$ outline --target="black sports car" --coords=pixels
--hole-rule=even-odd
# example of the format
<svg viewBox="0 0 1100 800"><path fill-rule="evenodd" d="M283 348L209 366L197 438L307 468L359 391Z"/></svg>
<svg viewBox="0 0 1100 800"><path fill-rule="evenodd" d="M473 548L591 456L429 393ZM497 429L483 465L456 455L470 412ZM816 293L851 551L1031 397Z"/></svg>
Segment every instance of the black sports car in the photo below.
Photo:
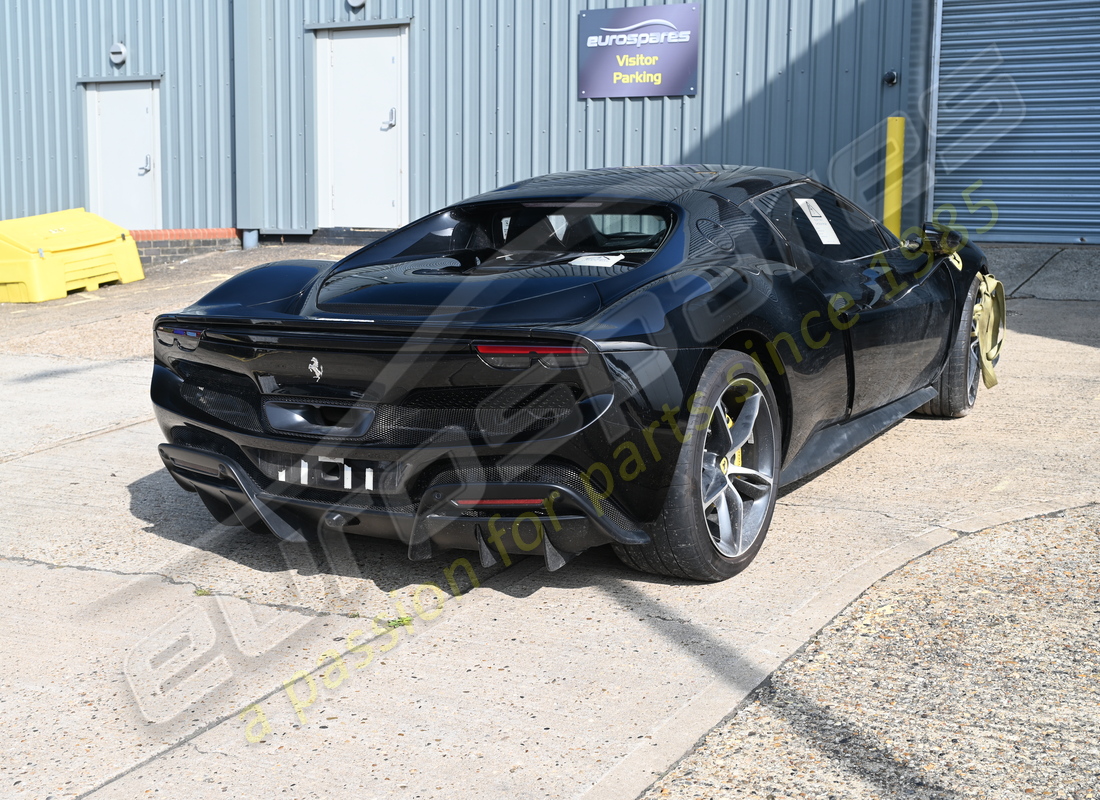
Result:
<svg viewBox="0 0 1100 800"><path fill-rule="evenodd" d="M167 443L159 448L166 468L220 520L300 541L326 529L401 540L412 559L428 559L435 547L477 550L484 564L538 552L554 570L588 547L611 543L621 560L641 570L701 580L723 580L747 566L763 544L780 487L819 470L914 411L948 417L965 415L974 404L980 376L990 385L1003 334L1004 294L978 248L935 224L904 243L835 192L797 173L750 167L672 166L578 171L528 179L447 207L373 242L339 262L285 261L258 267L228 280L188 309L156 318L152 396Z"/></svg>

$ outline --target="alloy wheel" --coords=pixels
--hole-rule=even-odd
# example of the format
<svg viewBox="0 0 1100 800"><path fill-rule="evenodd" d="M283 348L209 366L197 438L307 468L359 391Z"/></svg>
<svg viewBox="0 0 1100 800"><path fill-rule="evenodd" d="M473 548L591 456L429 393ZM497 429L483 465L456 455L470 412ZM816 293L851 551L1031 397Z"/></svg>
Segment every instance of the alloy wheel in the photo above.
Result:
<svg viewBox="0 0 1100 800"><path fill-rule="evenodd" d="M752 380L740 379L730 384L716 404L707 427L701 466L700 494L704 515L712 543L721 556L735 558L748 551L764 530L777 482L776 448L773 441L775 411L760 386Z"/></svg>

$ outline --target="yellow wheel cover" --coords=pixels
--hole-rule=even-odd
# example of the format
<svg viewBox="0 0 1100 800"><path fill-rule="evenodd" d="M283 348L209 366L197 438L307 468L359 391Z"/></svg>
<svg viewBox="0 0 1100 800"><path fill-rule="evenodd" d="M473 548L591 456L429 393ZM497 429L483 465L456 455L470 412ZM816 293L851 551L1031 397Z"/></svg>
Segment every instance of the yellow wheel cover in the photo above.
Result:
<svg viewBox="0 0 1100 800"><path fill-rule="evenodd" d="M975 334L978 339L981 371L985 388L991 388L999 383L993 368L1000 355L1005 336L1007 311L1005 290L1002 283L991 275L980 275L979 292L974 306Z"/></svg>

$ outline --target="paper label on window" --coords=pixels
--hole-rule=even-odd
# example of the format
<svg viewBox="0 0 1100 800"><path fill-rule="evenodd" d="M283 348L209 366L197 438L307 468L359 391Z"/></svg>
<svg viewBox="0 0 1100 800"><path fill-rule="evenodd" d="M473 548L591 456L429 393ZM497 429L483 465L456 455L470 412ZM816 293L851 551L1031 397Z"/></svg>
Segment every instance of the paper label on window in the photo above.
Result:
<svg viewBox="0 0 1100 800"><path fill-rule="evenodd" d="M840 241L836 235L828 219L821 210L815 200L811 199L796 198L797 202L810 221L823 245L839 245Z"/></svg>
<svg viewBox="0 0 1100 800"><path fill-rule="evenodd" d="M579 257L569 262L572 265L598 267L611 267L626 257L622 253L615 255L588 255Z"/></svg>

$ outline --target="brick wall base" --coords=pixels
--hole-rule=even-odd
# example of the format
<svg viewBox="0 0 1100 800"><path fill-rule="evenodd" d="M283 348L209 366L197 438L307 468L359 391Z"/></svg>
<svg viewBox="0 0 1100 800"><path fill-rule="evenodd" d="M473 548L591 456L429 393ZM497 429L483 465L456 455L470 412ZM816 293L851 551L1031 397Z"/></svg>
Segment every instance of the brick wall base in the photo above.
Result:
<svg viewBox="0 0 1100 800"><path fill-rule="evenodd" d="M130 232L137 245L139 254L144 268L170 263L175 263L192 256L212 252L241 249L241 241L237 230L233 228L215 229L134 230Z"/></svg>

